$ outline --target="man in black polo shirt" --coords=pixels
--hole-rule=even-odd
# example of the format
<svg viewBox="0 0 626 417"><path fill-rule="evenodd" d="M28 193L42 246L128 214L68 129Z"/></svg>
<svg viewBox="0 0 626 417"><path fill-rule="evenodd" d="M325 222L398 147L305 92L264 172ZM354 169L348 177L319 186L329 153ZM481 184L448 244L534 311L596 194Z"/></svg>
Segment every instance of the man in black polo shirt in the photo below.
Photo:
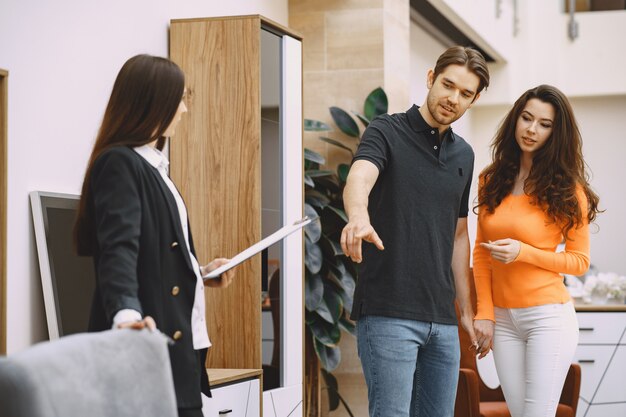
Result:
<svg viewBox="0 0 626 417"><path fill-rule="evenodd" d="M449 127L478 99L480 91L489 85L489 73L483 56L472 48L452 47L444 52L427 76L428 95L422 107L414 106L405 113L381 116L373 121L366 130L351 167L344 193L344 204L350 220L342 232L341 243L345 254L361 264L351 318L357 321L358 348L368 388L370 417L448 417L453 415L460 360L460 352L454 301L458 301L461 313L461 323L476 345L473 327L473 313L469 293L469 243L467 227L468 202L473 170L474 155L470 146Z"/></svg>

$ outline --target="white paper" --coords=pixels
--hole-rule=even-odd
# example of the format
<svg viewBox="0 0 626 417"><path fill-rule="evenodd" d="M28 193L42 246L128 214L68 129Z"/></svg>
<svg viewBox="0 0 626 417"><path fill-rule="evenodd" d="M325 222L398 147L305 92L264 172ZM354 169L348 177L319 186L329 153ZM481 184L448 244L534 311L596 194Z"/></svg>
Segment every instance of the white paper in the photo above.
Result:
<svg viewBox="0 0 626 417"><path fill-rule="evenodd" d="M297 231L311 222L311 220L306 215L304 218L297 221L290 225L283 226L282 228L258 242L231 258L231 259L228 263L221 266L203 276L205 280L219 277L224 272L236 266L280 240Z"/></svg>

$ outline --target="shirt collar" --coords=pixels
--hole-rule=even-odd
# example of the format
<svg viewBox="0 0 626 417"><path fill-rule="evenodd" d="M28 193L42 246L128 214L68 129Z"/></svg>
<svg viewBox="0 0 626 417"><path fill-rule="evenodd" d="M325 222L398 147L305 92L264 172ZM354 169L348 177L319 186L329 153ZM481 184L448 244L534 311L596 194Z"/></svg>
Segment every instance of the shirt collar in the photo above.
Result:
<svg viewBox="0 0 626 417"><path fill-rule="evenodd" d="M169 166L169 162L166 156L160 151L154 147L147 144L133 148L135 152L136 152L146 160L149 164L158 169L163 169L167 172Z"/></svg>
<svg viewBox="0 0 626 417"><path fill-rule="evenodd" d="M407 115L411 128L417 132L421 132L435 130L435 128L431 127L424 119L419 110L420 106L414 104L407 112ZM450 126L444 133L444 138L449 138L454 141L456 138L452 131Z"/></svg>

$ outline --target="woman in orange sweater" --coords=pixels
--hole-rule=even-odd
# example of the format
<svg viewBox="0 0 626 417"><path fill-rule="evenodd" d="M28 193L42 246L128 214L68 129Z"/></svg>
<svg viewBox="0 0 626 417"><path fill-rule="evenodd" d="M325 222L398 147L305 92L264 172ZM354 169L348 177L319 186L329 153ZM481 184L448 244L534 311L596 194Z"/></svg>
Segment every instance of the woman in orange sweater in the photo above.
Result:
<svg viewBox="0 0 626 417"><path fill-rule="evenodd" d="M582 153L582 140L570 104L564 94L553 86L541 85L525 92L516 102L503 121L492 144L493 161L480 175L478 198L478 226L474 257L474 273L478 305L474 324L481 358L492 348L501 385L512 417L554 417L564 381L578 342L578 327L574 308L560 273L580 275L589 268L589 223L594 220L598 210L598 197L589 186ZM556 248L564 240L564 252L556 253Z"/></svg>

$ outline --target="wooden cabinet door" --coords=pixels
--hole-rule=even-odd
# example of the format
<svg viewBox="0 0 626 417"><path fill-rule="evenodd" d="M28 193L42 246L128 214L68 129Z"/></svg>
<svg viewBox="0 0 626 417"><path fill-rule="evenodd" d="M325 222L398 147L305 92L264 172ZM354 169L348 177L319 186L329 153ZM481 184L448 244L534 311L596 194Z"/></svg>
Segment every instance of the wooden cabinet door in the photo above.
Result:
<svg viewBox="0 0 626 417"><path fill-rule="evenodd" d="M258 17L175 20L170 23L170 58L182 68L186 75L188 113L184 115L175 135L170 141L171 177L179 188L187 204L198 260L202 265L216 257L231 257L261 239L260 210L260 111L259 56L260 21ZM256 257L237 267L235 282L227 289L206 289L208 334L213 342L207 363L209 368L261 368L260 329L260 257Z"/></svg>

